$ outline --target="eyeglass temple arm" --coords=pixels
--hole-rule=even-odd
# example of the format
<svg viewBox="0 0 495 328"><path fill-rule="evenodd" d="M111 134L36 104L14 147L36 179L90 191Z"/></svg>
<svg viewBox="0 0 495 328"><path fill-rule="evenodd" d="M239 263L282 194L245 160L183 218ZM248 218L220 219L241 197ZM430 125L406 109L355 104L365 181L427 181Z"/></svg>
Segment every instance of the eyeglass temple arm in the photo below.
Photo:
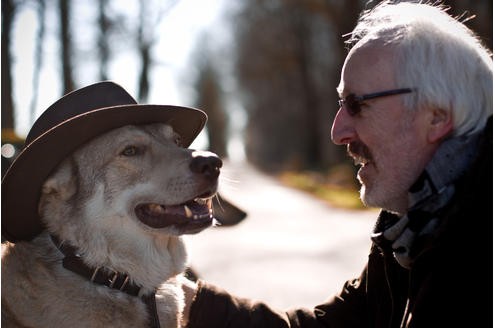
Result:
<svg viewBox="0 0 495 328"><path fill-rule="evenodd" d="M413 89L409 88L400 88L402 89L397 89L380 92L365 95L361 96L359 100L357 101L362 101L380 97L390 96L393 95L409 93L413 92Z"/></svg>

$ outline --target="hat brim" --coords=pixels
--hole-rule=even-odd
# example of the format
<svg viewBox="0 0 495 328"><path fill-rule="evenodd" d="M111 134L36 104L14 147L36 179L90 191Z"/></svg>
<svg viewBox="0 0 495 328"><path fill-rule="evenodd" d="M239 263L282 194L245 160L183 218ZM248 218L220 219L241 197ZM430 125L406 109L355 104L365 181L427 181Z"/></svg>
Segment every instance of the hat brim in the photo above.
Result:
<svg viewBox="0 0 495 328"><path fill-rule="evenodd" d="M175 132L179 134L184 147L189 147L206 123L207 117L205 113L197 109L185 107L157 105L139 105L133 104L96 109L69 119L45 132L24 148L9 168L2 180L2 234L5 239L11 242L23 240L30 240L43 231L44 227L39 217L38 210L38 204L41 194L41 188L44 182L50 174L62 161L79 147L93 138L113 129L129 125L140 125L156 123L166 123L172 126Z"/></svg>

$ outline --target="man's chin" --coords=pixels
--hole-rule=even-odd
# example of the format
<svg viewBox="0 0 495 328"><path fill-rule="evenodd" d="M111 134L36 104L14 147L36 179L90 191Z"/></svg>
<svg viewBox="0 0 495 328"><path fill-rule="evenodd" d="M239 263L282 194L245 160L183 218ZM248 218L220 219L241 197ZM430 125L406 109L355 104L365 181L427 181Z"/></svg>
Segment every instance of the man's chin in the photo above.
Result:
<svg viewBox="0 0 495 328"><path fill-rule="evenodd" d="M370 197L369 193L364 185L361 185L360 192L360 199L364 206L369 207L374 207L372 197Z"/></svg>
<svg viewBox="0 0 495 328"><path fill-rule="evenodd" d="M366 176L362 175L362 167L358 173L358 179L361 185L360 192L360 198L362 203L367 207L376 207L383 208L385 196L383 191L380 187L382 184L377 185L373 179L373 181Z"/></svg>
<svg viewBox="0 0 495 328"><path fill-rule="evenodd" d="M380 208L388 211L394 213L399 214L404 212L403 207L400 206L398 200L396 199L396 195L390 196L392 197L387 197L384 193L380 193L376 190L371 190L362 183L360 191L360 197L361 201L366 207L375 208Z"/></svg>

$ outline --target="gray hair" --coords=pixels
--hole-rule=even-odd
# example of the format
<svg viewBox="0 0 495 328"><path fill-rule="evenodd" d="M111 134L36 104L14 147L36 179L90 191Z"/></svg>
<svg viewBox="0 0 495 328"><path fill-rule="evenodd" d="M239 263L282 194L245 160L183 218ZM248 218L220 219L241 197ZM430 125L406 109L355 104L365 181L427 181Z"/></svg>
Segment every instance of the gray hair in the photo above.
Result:
<svg viewBox="0 0 495 328"><path fill-rule="evenodd" d="M406 87L413 88L417 91L404 97L406 107L412 110L427 107L438 108L450 111L453 117L454 128L453 136L473 134L483 128L488 117L492 115L493 87L492 56L489 50L482 45L478 37L460 21L446 13L446 8L439 5L406 2L396 3L385 1L374 8L362 13L356 26L347 42L357 47L372 42L378 42L383 45L392 47L396 56L394 62L396 69L395 79L401 88Z"/></svg>

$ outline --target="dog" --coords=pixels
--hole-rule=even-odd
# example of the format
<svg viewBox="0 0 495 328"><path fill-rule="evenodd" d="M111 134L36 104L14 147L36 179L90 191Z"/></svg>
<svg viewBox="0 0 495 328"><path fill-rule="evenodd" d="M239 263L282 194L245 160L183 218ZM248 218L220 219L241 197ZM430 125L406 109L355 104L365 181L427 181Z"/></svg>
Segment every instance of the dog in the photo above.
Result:
<svg viewBox="0 0 495 328"><path fill-rule="evenodd" d="M181 235L199 232L213 225L212 200L216 193L222 161L214 153L183 148L179 136L170 125L161 123L143 125L128 125L111 130L90 140L64 159L43 183L37 210L46 229L31 240L2 244L2 326L8 327L179 327L183 305L182 292L177 280L186 267L187 253Z"/></svg>

